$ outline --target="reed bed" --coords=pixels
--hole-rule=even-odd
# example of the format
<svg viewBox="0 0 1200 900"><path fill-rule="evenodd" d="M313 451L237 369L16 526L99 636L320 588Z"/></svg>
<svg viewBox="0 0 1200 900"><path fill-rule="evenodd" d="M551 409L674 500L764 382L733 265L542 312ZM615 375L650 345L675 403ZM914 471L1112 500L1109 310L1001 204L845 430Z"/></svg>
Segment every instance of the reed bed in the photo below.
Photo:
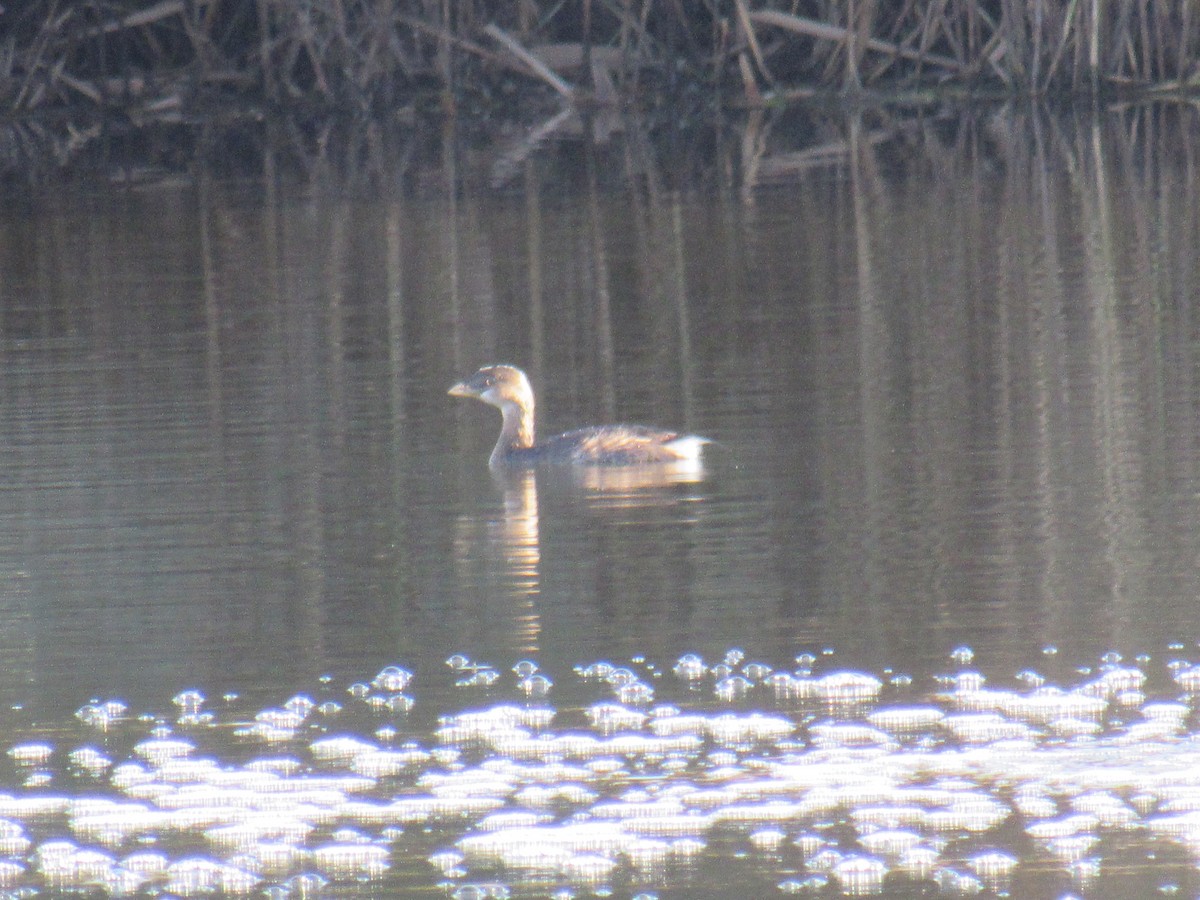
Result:
<svg viewBox="0 0 1200 900"><path fill-rule="evenodd" d="M726 164L712 155L730 139L728 110L786 109L798 98L826 97L837 109L864 100L903 109L930 109L946 100L1025 97L1085 99L1187 98L1200 87L1200 13L1189 0L539 0L504 3L484 0L30 0L0 11L0 180L41 181L77 163L123 180L179 171L198 158L233 171L275 171L275 165L294 166L307 175L331 169L379 174L398 156L415 172L446 133L439 123L466 124L495 157L494 181L508 181L535 149L554 137L576 138L586 130L599 145L619 131L640 135L672 161L668 168L681 182ZM748 186L812 160L769 151L765 129L773 117L750 117L741 144ZM826 154L820 143L797 153ZM843 135L831 137L835 154Z"/></svg>
<svg viewBox="0 0 1200 900"><path fill-rule="evenodd" d="M718 104L756 105L817 92L942 90L1102 96L1115 91L1180 91L1198 86L1199 13L1191 0L708 0L523 0L514 4L474 0L94 0L33 0L6 9L0 22L0 107L14 115L45 108L114 107L139 120L197 115L213 102L328 109L363 114L434 107L492 114L530 98L562 98L582 104L657 103L696 92Z"/></svg>

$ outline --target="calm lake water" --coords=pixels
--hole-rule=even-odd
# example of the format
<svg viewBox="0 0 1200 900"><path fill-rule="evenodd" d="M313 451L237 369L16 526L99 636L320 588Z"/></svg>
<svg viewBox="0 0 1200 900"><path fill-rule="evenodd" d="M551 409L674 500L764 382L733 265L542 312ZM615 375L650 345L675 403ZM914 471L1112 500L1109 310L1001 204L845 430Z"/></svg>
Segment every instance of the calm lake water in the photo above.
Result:
<svg viewBox="0 0 1200 900"><path fill-rule="evenodd" d="M57 798L114 794L113 782L82 777L70 750L98 745L118 764L141 737L189 731L171 698L195 688L232 724L300 694L340 702L390 664L413 674L391 684L417 703L388 726L428 750L438 717L503 701L548 703L575 716L597 698L595 662L632 667L673 704L778 714L778 699L698 693L671 670L685 653L717 664L734 648L776 670L873 675L906 703L927 703L964 666L1014 690L1038 675L1067 691L1121 661L1144 672L1143 700L1178 701L1181 670L1198 657L1200 581L1200 222L1194 113L1152 110L1070 122L1004 113L976 121L879 127L853 122L815 144L793 146L786 131L747 129L734 186L668 190L653 170L624 181L632 137L599 148L598 178L564 176L564 151L552 144L494 183L459 175L457 158L412 191L214 180L38 190L6 203L0 218L0 705L9 747L46 740L55 753L43 769L11 764L10 791ZM350 868L372 890L498 891L739 896L723 858L768 893L819 893L822 867L784 858L766 837L742 851L738 828L694 834L701 862L682 875L668 865L643 879L628 858L590 881L568 867L535 879L513 862L479 864L463 823L427 828L413 852L398 834L368 835L388 852L389 875ZM522 365L536 386L540 433L617 420L660 424L713 437L700 475L549 469L498 477L486 465L500 422L495 409L446 396L448 386L488 362ZM998 894L1131 896L1070 869L1099 852L1047 856L1020 841L1012 852L1029 871L1023 890L979 879ZM92 832L8 811L32 842L11 884L56 883L34 849L60 832L83 845ZM1147 886L1197 890L1194 860L1181 849L1168 874L1137 856ZM208 758L241 765L255 750L227 729L195 739ZM128 707L124 727L95 733L76 711L112 699ZM509 672L526 659L554 682L548 698ZM306 733L380 735L368 714ZM458 672L498 671L496 686L455 687ZM300 862L264 874L248 891L307 871ZM783 830L788 848L840 819ZM832 714L799 705L789 714L800 729ZM466 856L440 866L425 861L441 847ZM1148 816L1120 787L1103 788Z"/></svg>

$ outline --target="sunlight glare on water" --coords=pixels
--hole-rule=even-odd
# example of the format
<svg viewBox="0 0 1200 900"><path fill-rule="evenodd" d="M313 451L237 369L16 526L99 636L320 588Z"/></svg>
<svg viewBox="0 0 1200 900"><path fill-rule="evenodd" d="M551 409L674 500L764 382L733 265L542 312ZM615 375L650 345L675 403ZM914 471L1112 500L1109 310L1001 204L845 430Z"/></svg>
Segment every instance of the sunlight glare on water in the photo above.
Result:
<svg viewBox="0 0 1200 900"><path fill-rule="evenodd" d="M452 683L453 672L411 679L414 707L398 714L370 704L347 685L324 681L320 703L307 703L286 747L253 730L229 728L256 715L237 701L202 702L211 719L180 711L175 723L142 714L120 720L113 735L132 751L93 768L62 766L86 752L99 727L83 723L60 744L14 744L7 755L46 774L38 794L0 794L0 879L10 886L39 883L66 891L102 886L107 892L246 895L273 885L289 890L358 887L387 892L407 883L402 859L418 852L454 894L532 889L537 884L606 895L618 884L649 891L700 886L719 895L762 880L789 894L831 885L847 896L876 896L889 884L903 892L934 881L950 897L989 891L1023 896L1086 889L1104 858L1097 851L1181 855L1200 871L1200 821L1195 814L1196 735L1185 720L1155 707L1193 705L1196 693L1186 690L1183 704L1121 704L1111 684L1162 679L1161 669L1103 668L1072 682L1029 688L1013 676L994 688L953 674L880 690L859 703L830 705L820 696L780 698L763 682L737 701L723 699L711 674L701 682L672 675L660 685L666 698L638 708L613 702L618 687L581 674L594 666L581 664L566 680L593 697L583 709L507 701L520 690L514 679L498 697L489 687L455 687L450 704L434 682ZM1056 724L1076 719L1081 709L1105 726L1081 740L1062 740ZM868 672L842 671L819 676L838 683L879 681ZM988 734L956 728L956 719L987 718ZM723 876L703 867L714 858L724 861ZM1154 720L1173 724L1152 733L1141 729ZM412 719L437 716L433 732Z"/></svg>

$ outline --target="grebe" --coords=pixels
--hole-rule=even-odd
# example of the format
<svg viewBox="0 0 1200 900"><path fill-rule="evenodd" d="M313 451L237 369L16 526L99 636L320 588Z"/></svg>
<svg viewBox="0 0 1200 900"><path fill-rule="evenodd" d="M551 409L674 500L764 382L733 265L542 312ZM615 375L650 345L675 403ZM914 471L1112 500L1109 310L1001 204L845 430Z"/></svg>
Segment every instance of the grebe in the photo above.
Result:
<svg viewBox="0 0 1200 900"><path fill-rule="evenodd" d="M535 442L533 391L524 371L509 365L490 365L482 368L472 376L448 389L450 395L476 399L500 409L503 419L500 435L489 459L489 466L524 465L545 461L586 464L633 465L697 460L703 445L711 441L700 436L659 430L639 425L596 426L573 430L539 443Z"/></svg>

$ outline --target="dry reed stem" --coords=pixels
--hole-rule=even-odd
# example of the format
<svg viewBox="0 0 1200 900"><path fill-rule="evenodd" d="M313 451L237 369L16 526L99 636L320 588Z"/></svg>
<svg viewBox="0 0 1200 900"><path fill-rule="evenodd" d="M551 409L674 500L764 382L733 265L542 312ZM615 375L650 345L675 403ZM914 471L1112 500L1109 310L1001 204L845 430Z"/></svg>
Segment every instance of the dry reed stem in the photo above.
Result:
<svg viewBox="0 0 1200 900"><path fill-rule="evenodd" d="M489 23L484 29L484 33L491 37L524 63L532 73L544 81L560 94L568 99L573 99L575 95L575 88L559 77L539 59L528 51L514 38L493 23Z"/></svg>
<svg viewBox="0 0 1200 900"><path fill-rule="evenodd" d="M80 79L75 78L69 74L61 67L56 67L52 81L60 81L68 87L83 95L94 103L99 104L104 100L101 92L93 85Z"/></svg>
<svg viewBox="0 0 1200 900"><path fill-rule="evenodd" d="M752 108L761 107L763 103L763 98L755 80L750 64L745 53L738 53L737 58L741 77L746 105Z"/></svg>
<svg viewBox="0 0 1200 900"><path fill-rule="evenodd" d="M123 29L136 28L151 25L175 15L180 15L184 13L185 7L183 0L163 0L148 9L130 13L118 19L111 20L86 32L88 37L93 37L99 34L109 34Z"/></svg>
<svg viewBox="0 0 1200 900"><path fill-rule="evenodd" d="M499 64L518 71L525 71L512 64L508 56L495 53L474 41L455 35L446 31L440 26L430 24L421 20L402 15L397 17L397 22L417 32L436 38L439 43L444 42L448 45L465 51L483 60Z"/></svg>
<svg viewBox="0 0 1200 900"><path fill-rule="evenodd" d="M761 10L750 14L752 21L773 26L810 37L837 42L846 42L849 38L849 29L771 10ZM866 49L941 66L957 72L963 68L957 60L938 54L929 54L872 38L865 42Z"/></svg>
<svg viewBox="0 0 1200 900"><path fill-rule="evenodd" d="M773 81L765 62L761 48L755 31L753 22L745 0L735 0L735 7L741 32L744 36L750 50L759 73L770 83ZM743 71L743 80L745 80L745 72Z"/></svg>

